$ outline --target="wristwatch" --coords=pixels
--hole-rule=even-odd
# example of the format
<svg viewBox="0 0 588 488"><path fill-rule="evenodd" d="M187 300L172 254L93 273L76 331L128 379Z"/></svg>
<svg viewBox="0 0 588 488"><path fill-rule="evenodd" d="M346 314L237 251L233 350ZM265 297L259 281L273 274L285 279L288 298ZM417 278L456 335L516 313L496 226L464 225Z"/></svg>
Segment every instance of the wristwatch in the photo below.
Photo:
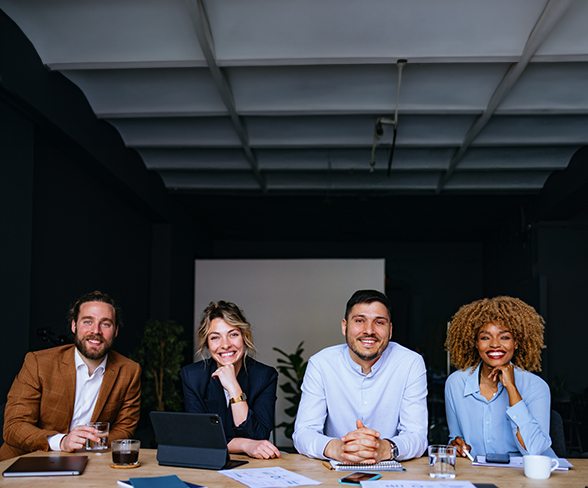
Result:
<svg viewBox="0 0 588 488"><path fill-rule="evenodd" d="M239 396L235 398L231 398L229 401L230 404L239 403L237 402L245 401L247 398L246 394L243 391Z"/></svg>
<svg viewBox="0 0 588 488"><path fill-rule="evenodd" d="M392 441L389 440L391 447L391 460L395 460L398 458L399 454L398 448L396 444Z"/></svg>

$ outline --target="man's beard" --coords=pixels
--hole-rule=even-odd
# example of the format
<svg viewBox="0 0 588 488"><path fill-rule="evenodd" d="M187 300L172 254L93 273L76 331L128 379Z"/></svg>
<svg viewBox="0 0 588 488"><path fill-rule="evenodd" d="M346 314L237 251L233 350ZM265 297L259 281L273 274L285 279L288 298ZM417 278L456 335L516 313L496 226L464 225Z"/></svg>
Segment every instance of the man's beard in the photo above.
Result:
<svg viewBox="0 0 588 488"><path fill-rule="evenodd" d="M88 359L93 360L98 360L104 358L109 351L112 347L114 341L108 342L104 341L104 337L92 335L80 338L77 332L74 335L74 343L81 355ZM86 342L87 339L96 339L101 340L103 345L102 349L94 351L91 350L87 347Z"/></svg>
<svg viewBox="0 0 588 488"><path fill-rule="evenodd" d="M389 341L380 341L379 347L368 355L361 352L357 349L356 340L350 338L346 333L346 341L348 346L355 355L359 358L364 361L371 361L379 357L384 351L387 348ZM362 336L362 338L367 338L369 337L378 340L377 336L371 335L367 336Z"/></svg>

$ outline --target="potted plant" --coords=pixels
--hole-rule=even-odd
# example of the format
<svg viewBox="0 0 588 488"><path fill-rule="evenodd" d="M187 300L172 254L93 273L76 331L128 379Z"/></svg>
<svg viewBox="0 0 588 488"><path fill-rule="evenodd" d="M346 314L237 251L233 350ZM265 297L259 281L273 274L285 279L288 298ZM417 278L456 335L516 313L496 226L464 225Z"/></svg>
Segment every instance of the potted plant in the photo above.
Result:
<svg viewBox="0 0 588 488"><path fill-rule="evenodd" d="M143 370L142 393L142 406L148 411L154 410L161 411L181 411L183 407L182 397L179 392L179 376L184 358L183 352L186 346L186 341L179 339L184 331L183 327L172 320L161 321L157 320L149 320L140 338L139 344L130 357L141 365Z"/></svg>
<svg viewBox="0 0 588 488"><path fill-rule="evenodd" d="M288 354L278 348L272 348L286 358L277 358L278 365L277 368L280 373L289 380L280 385L281 390L289 396L284 397L291 405L283 411L293 419L288 422L284 421L277 425L276 428L285 428L285 437L292 439L295 421L302 392L301 388L308 361L303 360L302 355L304 350L302 346L304 342L302 340L293 354Z"/></svg>

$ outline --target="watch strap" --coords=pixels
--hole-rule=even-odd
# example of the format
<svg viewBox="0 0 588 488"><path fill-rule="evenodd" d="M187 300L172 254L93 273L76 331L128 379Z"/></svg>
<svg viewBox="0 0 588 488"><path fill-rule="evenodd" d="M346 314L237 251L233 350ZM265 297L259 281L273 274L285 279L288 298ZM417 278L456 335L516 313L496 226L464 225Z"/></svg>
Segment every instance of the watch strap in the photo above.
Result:
<svg viewBox="0 0 588 488"><path fill-rule="evenodd" d="M234 398L230 398L229 402L230 404L239 403L237 402L245 401L247 398L246 394L243 391L238 397Z"/></svg>
<svg viewBox="0 0 588 488"><path fill-rule="evenodd" d="M398 458L399 454L398 448L396 444L393 441L389 440L391 447L391 460L395 460Z"/></svg>

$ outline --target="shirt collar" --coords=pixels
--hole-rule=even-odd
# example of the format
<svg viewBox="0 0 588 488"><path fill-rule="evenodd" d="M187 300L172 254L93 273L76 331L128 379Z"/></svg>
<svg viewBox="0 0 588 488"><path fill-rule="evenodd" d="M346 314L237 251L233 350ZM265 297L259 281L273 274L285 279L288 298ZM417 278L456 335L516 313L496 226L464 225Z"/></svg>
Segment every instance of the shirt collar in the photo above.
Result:
<svg viewBox="0 0 588 488"><path fill-rule="evenodd" d="M352 359L351 354L350 348L347 346L344 350L344 354L346 357L347 362L352 369L359 374L364 376L373 376L378 370L384 366L389 355L395 343L390 340L387 347L372 367L370 372L366 375L362 372L362 367Z"/></svg>
<svg viewBox="0 0 588 488"><path fill-rule="evenodd" d="M481 365L481 361L476 368L471 370L465 384L464 391L464 396L467 396L476 393L480 392L479 381L479 372Z"/></svg>
<svg viewBox="0 0 588 488"><path fill-rule="evenodd" d="M89 370L86 364L83 360L80 353L77 348L74 348L75 352L74 356L75 360L75 366L77 371L82 367L86 367L85 371L88 372ZM97 371L104 373L108 357L107 353L103 360L94 371L94 375Z"/></svg>

